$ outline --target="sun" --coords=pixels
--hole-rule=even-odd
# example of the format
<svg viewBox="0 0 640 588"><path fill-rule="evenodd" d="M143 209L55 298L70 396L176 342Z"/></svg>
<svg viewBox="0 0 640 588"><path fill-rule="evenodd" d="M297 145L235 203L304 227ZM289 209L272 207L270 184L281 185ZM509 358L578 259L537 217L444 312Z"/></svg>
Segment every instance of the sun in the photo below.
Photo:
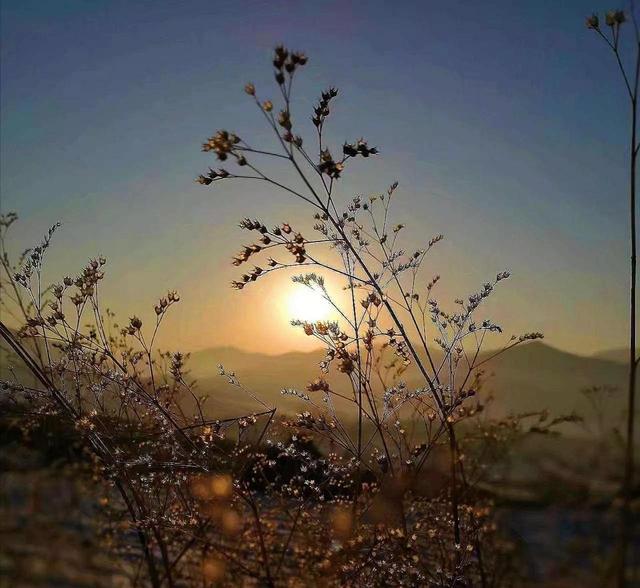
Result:
<svg viewBox="0 0 640 588"><path fill-rule="evenodd" d="M289 319L295 319L310 322L315 322L325 320L329 318L332 309L331 305L324 297L320 291L301 285L294 285L290 291L286 303L286 308Z"/></svg>

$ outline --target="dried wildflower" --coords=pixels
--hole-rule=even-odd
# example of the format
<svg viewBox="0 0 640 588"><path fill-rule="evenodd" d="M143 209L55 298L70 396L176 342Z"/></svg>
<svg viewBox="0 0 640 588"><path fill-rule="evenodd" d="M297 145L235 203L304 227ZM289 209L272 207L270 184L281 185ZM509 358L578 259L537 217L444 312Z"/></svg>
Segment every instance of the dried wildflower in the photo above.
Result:
<svg viewBox="0 0 640 588"><path fill-rule="evenodd" d="M240 140L237 136L225 130L219 130L216 134L209 138L202 146L202 150L205 152L214 151L216 154L219 160L223 161L227 159L228 155L232 153Z"/></svg>
<svg viewBox="0 0 640 588"><path fill-rule="evenodd" d="M590 29L598 29L599 27L599 19L598 15L594 13L586 19L586 26Z"/></svg>
<svg viewBox="0 0 640 588"><path fill-rule="evenodd" d="M319 171L334 179L338 179L341 173L344 169L344 164L341 162L336 162L328 149L324 149L320 155L320 162L318 166Z"/></svg>
<svg viewBox="0 0 640 588"><path fill-rule="evenodd" d="M307 391L311 392L318 391L329 391L329 386L327 382L321 378L317 378L312 382L308 383L306 387Z"/></svg>
<svg viewBox="0 0 640 588"><path fill-rule="evenodd" d="M282 110L278 115L277 120L279 125L288 131L290 131L292 127L291 119L290 114L287 110Z"/></svg>
<svg viewBox="0 0 640 588"><path fill-rule="evenodd" d="M361 139L354 144L345 143L343 146L343 152L345 156L351 157L355 157L359 155L366 158L370 156L378 153L378 149L374 147L369 148L367 142Z"/></svg>
<svg viewBox="0 0 640 588"><path fill-rule="evenodd" d="M127 520L122 541L143 582L144 545L161 582L175 586L187 584L272 585L293 577L300 585L315 585L321 580L331 585L447 586L477 584L478 572L474 549L496 530L480 496L463 477L463 465L475 460L467 442L484 434L452 436L459 422L466 421L472 434L479 422L469 420L482 411L478 369L473 365L485 336L502 331L492 320L473 315L509 272L502 272L467 297L458 297L451 312L431 295L439 276L426 283L419 271L429 249L443 237L435 236L425 248L402 250L401 224L394 227L389 205L397 183L371 199L357 194L342 204L332 189L348 158L377 154L364 140L343 144L341 159L333 159L321 132L337 90L324 92L313 114L320 156L318 166L293 130L289 105L292 77L308 58L279 46L274 52L274 71L285 105L277 117L266 116L285 154L254 150L232 133L219 130L202 148L245 167L242 177L266 180L246 158L252 152L305 166L323 189L327 199L310 197L318 239L294 230L287 222L270 230L259 220L244 218L239 227L256 235L231 258L234 265L248 268L232 286L237 289L295 263L318 266L339 276L343 300L330 298L330 282L314 272L292 277L293 281L318 290L335 305L340 321L291 321L292 325L322 340L326 352L319 363L320 373L303 391L285 387L280 393L295 402L304 402L309 409L274 425L275 410L242 384L236 374L219 366L220 373L237 393L246 393L265 410L224 419L204 407L205 399L188 379L187 355L159 351L142 335L142 321L133 315L122 329L111 323L112 313L100 311L97 286L103 278L103 258L91 259L77 278L54 285L46 301L25 318L19 337L40 337L51 332L56 354L43 371L65 395L61 410L77 427L77 436L96 454L97 472L132 496L140 515ZM452 444L450 488L416 496L411 485L434 456ZM45 244L17 271L16 283L35 292ZM430 347L433 341L443 350L433 370L406 333L415 327ZM157 329L179 296L171 290L154 305ZM489 433L492 444L513 435L520 421L515 416ZM212 168L195 180L204 185L241 176ZM410 387L401 379L412 361L424 378L419 387ZM108 506L118 524L127 516L115 497ZM257 259L275 247L287 257L285 262ZM511 338L510 347L542 337L535 332ZM553 421L536 413L533 430L545 430ZM488 543L487 567L497 559L499 548ZM46 402L36 407L45 414L55 399L47 388ZM356 418L346 424L342 417L343 407L351 407ZM76 306L73 319L60 326L71 303ZM254 100L256 107L270 113L274 105ZM11 215L0 216L0 228L13 222ZM143 537L137 553L130 538ZM454 488L460 489L461 504L452 499ZM17 384L3 382L0 387L12 392ZM255 88L249 83L244 91L255 97ZM284 504L292 516L281 516ZM316 250L330 248L326 257Z"/></svg>
<svg viewBox="0 0 640 588"><path fill-rule="evenodd" d="M350 356L347 355L341 359L338 365L338 370L343 373L348 374L352 373L355 367L353 360Z"/></svg>
<svg viewBox="0 0 640 588"><path fill-rule="evenodd" d="M624 12L620 10L613 10L606 13L605 17L605 21L607 26L612 27L619 25L625 22L626 18ZM596 26L591 26L588 28L599 28Z"/></svg>

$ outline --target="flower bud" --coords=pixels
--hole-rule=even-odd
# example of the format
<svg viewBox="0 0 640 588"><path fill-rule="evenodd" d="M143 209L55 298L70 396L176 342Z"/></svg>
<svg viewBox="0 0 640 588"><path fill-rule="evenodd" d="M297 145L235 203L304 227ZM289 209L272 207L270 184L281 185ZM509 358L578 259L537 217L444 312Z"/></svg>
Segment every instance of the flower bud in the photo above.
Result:
<svg viewBox="0 0 640 588"><path fill-rule="evenodd" d="M592 16L587 17L586 22L586 24L587 28L592 29L598 29L599 27L599 17L595 14L590 15Z"/></svg>

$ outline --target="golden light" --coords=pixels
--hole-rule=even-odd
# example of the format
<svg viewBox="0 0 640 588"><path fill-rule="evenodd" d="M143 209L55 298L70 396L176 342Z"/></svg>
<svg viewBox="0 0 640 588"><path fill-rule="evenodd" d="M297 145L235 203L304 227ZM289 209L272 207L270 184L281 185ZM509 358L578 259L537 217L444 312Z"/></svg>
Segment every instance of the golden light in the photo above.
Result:
<svg viewBox="0 0 640 588"><path fill-rule="evenodd" d="M230 497L233 491L233 483L231 477L228 475L215 475L211 480L211 488L213 495L217 498L226 498Z"/></svg>
<svg viewBox="0 0 640 588"><path fill-rule="evenodd" d="M286 304L286 311L289 319L295 319L303 321L312 322L326 320L331 316L332 307L319 290L313 289L303 285L294 284L289 292Z"/></svg>
<svg viewBox="0 0 640 588"><path fill-rule="evenodd" d="M209 582L215 582L219 581L223 579L225 574L226 566L225 562L223 560L211 558L204 560L203 565L203 574Z"/></svg>

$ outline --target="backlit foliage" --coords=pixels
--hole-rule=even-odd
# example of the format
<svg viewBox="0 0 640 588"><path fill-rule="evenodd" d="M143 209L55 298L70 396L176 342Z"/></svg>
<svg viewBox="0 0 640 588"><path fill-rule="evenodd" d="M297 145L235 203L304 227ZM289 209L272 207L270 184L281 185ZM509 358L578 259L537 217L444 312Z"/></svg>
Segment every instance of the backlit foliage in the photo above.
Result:
<svg viewBox="0 0 640 588"><path fill-rule="evenodd" d="M282 389L300 402L299 414L282 415L245 387L235 373L220 365L220 376L261 405L257 412L219 420L188 375L188 354L156 349L156 335L180 297L172 290L153 304L152 321L133 316L119 324L99 295L107 266L105 258L91 259L78 275L48 286L42 279L42 265L56 227L13 266L5 247L5 236L18 217L8 214L0 220L3 304L17 326L0 325L14 364L27 367L2 383L4 400L23 411L25 430L47 414L64 420L84 444L96 477L105 483L105 498L100 502L111 550L126 554L122 565L132 584L260 586L506 586L518 581L510 544L497 534L491 500L476 487L483 475L483 446L503 442L532 429L543 433L558 422L541 413L516 416L504 423L485 419L481 387L483 366L493 357L480 354L489 341L497 354L543 336L537 332L505 337L501 326L483 314L484 303L510 275L502 270L474 292L447 305L436 297L440 276L428 276L428 260L444 237L436 234L415 251L402 248L405 225L391 220L398 184L372 196L339 197L340 180L357 162L378 156L378 149L361 138L333 147L324 135L338 90L325 90L310 114L316 137L303 141L293 109L294 79L307 63L307 57L278 46L272 60L279 99L260 97L253 83L244 88L273 132L273 145L259 148L230 131L220 129L202 144L221 164L198 177L199 184L224 191L224 181L239 180L268 184L286 192L310 210L311 228L246 218L239 225L252 236L231 260L240 272L232 287L241 290L275 272L294 268L294 282L319 291L337 311L338 321L293 321L293 326L321 342L327 353L305 390ZM293 186L263 173L260 160L273 159L292 169L298 182ZM402 377L412 363L420 370L422 386L410 389ZM330 292L323 277L330 272L343 283L340 295Z"/></svg>

